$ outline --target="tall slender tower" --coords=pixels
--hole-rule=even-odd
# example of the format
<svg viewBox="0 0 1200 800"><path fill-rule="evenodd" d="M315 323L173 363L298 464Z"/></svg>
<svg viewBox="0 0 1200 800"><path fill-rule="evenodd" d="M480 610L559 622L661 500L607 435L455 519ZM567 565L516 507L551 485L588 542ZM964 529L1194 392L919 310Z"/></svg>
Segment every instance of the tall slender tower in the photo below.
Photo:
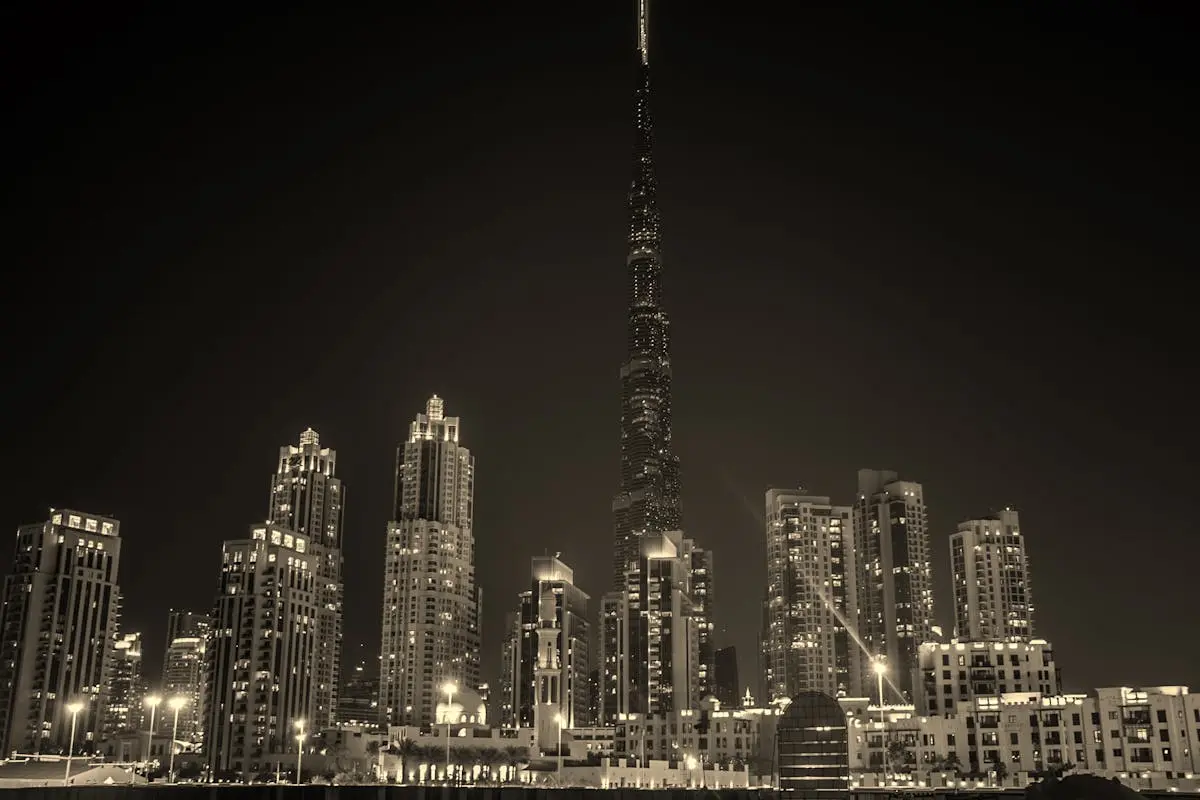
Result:
<svg viewBox="0 0 1200 800"><path fill-rule="evenodd" d="M383 724L430 724L435 722L436 708L445 684L453 684L458 692L475 692L479 686L480 633L479 628L480 596L475 580L473 522L474 457L460 442L460 419L444 415L444 401L435 394L411 424L408 440L398 448L393 521L388 524L381 644L380 708Z"/></svg>
<svg viewBox="0 0 1200 800"><path fill-rule="evenodd" d="M638 0L638 26L637 30L638 74L634 107L635 140L632 181L629 196L628 276L629 298L627 357L622 367L621 486L613 501L615 539L612 586L617 590L623 588L627 567L640 556L640 540L643 535L680 529L681 518L679 464L671 449L671 370L668 315L662 309L661 240L652 149L653 132L650 110L650 79L648 53L648 0Z"/></svg>
<svg viewBox="0 0 1200 800"><path fill-rule="evenodd" d="M318 595L318 608L313 717L308 723L323 727L332 727L336 722L337 696L340 685L340 662L343 636L342 617L344 589L342 579L343 556L341 551L344 501L344 490L341 480L336 477L336 450L321 447L317 432L309 428L300 434L299 445L285 445L280 448L277 470L272 479L269 522L308 537L310 544L309 555L317 558L315 579Z"/></svg>

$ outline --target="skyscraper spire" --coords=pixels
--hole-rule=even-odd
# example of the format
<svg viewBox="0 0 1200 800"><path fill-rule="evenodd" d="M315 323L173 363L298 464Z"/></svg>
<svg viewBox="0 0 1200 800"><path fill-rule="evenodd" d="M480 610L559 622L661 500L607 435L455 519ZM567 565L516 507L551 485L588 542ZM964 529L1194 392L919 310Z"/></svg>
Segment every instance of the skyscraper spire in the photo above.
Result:
<svg viewBox="0 0 1200 800"><path fill-rule="evenodd" d="M669 319L661 307L661 239L653 156L653 129L650 108L650 81L648 57L648 0L638 0L637 78L634 97L634 133L633 173L629 195L629 231L627 264L629 289L627 358L621 369L623 394L622 415L621 487L613 502L615 540L614 545L613 586L621 586L627 564L638 558L640 539L647 534L680 528L679 467L671 448L671 366L669 350Z"/></svg>

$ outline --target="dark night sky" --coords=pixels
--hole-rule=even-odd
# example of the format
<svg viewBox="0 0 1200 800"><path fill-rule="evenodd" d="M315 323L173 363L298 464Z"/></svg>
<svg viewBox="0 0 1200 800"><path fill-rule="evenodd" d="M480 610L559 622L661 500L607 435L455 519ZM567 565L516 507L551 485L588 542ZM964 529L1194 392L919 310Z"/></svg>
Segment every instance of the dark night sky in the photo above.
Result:
<svg viewBox="0 0 1200 800"><path fill-rule="evenodd" d="M484 665L496 677L501 621L527 577L529 555L560 549L594 598L606 588L611 544L610 500L618 481L619 366L624 350L624 194L630 174L633 2L598 4L421 4L423 16L379 16L332 9L286 17L211 10L48 6L4 15L8 277L4 291L7 478L0 499L5 529L44 518L48 505L111 513L123 521L125 624L145 630L156 670L168 607L209 607L223 540L264 516L278 448L311 424L336 451L347 490L347 650L378 647L383 551L396 445L431 392L443 395L477 458L478 575L485 591ZM1104 4L894 4L821 12L790 4L735 7L673 0L655 8L652 54L668 309L673 318L677 449L683 462L685 528L716 551L719 642L739 647L743 683L753 683L763 558L763 489L800 484L848 503L858 467L889 468L925 485L934 542L938 616L950 622L947 538L958 520L1007 503L1019 507L1031 554L1039 633L1054 641L1068 686L1200 682L1200 641L1179 624L1196 613L1195 362L1187 272L1197 266L1193 54L1182 21Z"/></svg>

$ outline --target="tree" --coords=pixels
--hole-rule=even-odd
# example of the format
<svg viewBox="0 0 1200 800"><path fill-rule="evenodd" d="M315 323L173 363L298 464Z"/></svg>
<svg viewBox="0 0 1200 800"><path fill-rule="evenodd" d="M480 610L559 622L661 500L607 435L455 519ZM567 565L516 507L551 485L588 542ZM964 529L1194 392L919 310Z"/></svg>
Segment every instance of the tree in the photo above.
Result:
<svg viewBox="0 0 1200 800"><path fill-rule="evenodd" d="M1008 770L1006 764L998 757L992 762L992 768L994 772L997 784L1003 784L1008 775Z"/></svg>
<svg viewBox="0 0 1200 800"><path fill-rule="evenodd" d="M952 751L943 759L942 765L942 769L946 771L953 771L957 777L961 777L963 771L961 762L959 760L957 753Z"/></svg>
<svg viewBox="0 0 1200 800"><path fill-rule="evenodd" d="M898 738L894 738L887 741L886 752L886 762L891 768L893 775L899 773L903 767L906 761L907 751L903 741Z"/></svg>
<svg viewBox="0 0 1200 800"><path fill-rule="evenodd" d="M503 763L504 756L501 750L494 747L488 746L480 749L479 754L481 762L485 768L488 779L493 779L495 768Z"/></svg>
<svg viewBox="0 0 1200 800"><path fill-rule="evenodd" d="M408 777L407 767L419 757L421 749L413 740L404 737L393 750L397 755L399 760L398 783L402 784L406 782Z"/></svg>

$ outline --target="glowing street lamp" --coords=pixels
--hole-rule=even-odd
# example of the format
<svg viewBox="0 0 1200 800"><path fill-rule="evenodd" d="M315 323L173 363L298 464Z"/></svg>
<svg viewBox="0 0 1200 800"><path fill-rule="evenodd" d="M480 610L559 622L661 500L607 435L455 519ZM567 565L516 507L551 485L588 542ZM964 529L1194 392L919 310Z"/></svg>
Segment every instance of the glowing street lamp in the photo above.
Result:
<svg viewBox="0 0 1200 800"><path fill-rule="evenodd" d="M78 713L83 709L84 705L81 701L70 702L65 708L71 715L71 728L64 781L64 785L68 785L70 776L74 742L76 733L77 719Z"/></svg>
<svg viewBox="0 0 1200 800"><path fill-rule="evenodd" d="M188 699L184 696L178 695L171 698L168 702L168 706L173 712L172 740L170 744L170 752L168 776L168 782L174 783L174 771L173 767L175 755L177 736L177 732L179 713L182 708L187 705Z"/></svg>
<svg viewBox="0 0 1200 800"><path fill-rule="evenodd" d="M298 732L296 738L298 743L297 764L297 776L296 780L297 784L301 784L303 746L306 739L305 724L305 720L299 719L293 723Z"/></svg>
<svg viewBox="0 0 1200 800"><path fill-rule="evenodd" d="M457 690L457 685L450 681L446 681L442 687L442 691L447 695L446 720L446 775L448 780L450 775L451 725L451 707L453 695Z"/></svg>
<svg viewBox="0 0 1200 800"><path fill-rule="evenodd" d="M152 738L154 734L156 708L162 703L163 699L160 695L149 695L144 698L143 705L149 707L151 712L150 719L149 730Z"/></svg>
<svg viewBox="0 0 1200 800"><path fill-rule="evenodd" d="M883 704L884 706L884 679L888 670L885 662L882 656L878 656L874 661L872 668L877 677L878 685L878 693L880 709L880 720L882 726L885 722Z"/></svg>
<svg viewBox="0 0 1200 800"><path fill-rule="evenodd" d="M686 766L690 774L695 769L697 765L697 761L695 757L690 755L686 757ZM689 773L689 783L693 783L694 779Z"/></svg>

